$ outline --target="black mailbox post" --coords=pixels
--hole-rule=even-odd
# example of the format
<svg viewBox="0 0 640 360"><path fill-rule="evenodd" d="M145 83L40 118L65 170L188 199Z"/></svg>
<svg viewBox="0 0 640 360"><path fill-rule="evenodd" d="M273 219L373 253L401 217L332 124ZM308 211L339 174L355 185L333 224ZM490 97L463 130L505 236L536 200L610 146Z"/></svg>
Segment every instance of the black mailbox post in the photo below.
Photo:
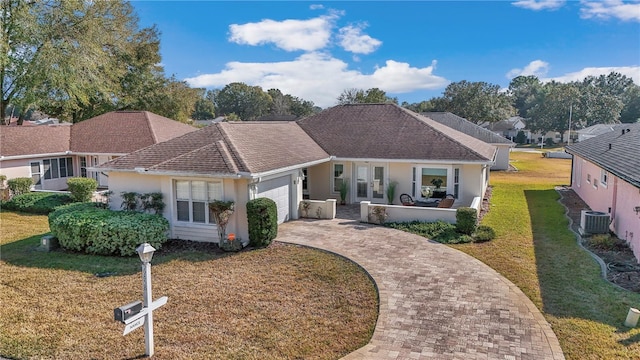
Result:
<svg viewBox="0 0 640 360"><path fill-rule="evenodd" d="M131 303L114 309L114 320L119 321L123 323L128 319L136 315L141 311L143 306L141 301L136 301Z"/></svg>

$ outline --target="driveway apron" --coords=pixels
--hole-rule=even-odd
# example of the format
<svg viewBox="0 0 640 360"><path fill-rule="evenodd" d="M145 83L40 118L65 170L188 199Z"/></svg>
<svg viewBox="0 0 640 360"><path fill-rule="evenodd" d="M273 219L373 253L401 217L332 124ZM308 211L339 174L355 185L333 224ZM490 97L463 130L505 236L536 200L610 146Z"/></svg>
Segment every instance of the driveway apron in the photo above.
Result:
<svg viewBox="0 0 640 360"><path fill-rule="evenodd" d="M380 298L379 315L373 336L368 344L345 357L350 360L357 359L564 359L558 340L541 313L519 288L485 264L459 251L415 235L392 229L360 223L354 220L336 218L332 220L297 220L280 225L277 241L303 245L325 250L347 257L364 268L376 282Z"/></svg>

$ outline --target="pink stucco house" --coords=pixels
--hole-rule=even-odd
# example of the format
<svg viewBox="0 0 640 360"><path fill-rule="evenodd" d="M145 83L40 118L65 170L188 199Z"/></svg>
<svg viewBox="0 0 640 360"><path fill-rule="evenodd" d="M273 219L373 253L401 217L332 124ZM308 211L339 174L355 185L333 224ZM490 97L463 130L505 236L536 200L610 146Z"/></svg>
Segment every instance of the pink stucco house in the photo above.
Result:
<svg viewBox="0 0 640 360"><path fill-rule="evenodd" d="M609 213L611 218L610 228L618 237L627 241L640 263L640 122L620 127L617 131L609 132L567 147L566 151L573 155L571 187L587 204L592 210Z"/></svg>

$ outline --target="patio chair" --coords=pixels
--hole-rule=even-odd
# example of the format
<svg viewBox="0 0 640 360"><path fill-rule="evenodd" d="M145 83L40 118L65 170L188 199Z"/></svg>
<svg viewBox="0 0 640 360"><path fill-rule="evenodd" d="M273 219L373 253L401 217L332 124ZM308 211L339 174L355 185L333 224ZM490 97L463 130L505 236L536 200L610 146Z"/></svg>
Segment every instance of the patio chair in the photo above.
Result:
<svg viewBox="0 0 640 360"><path fill-rule="evenodd" d="M414 201L410 195L405 193L400 195L400 200L403 206L415 206L415 202Z"/></svg>
<svg viewBox="0 0 640 360"><path fill-rule="evenodd" d="M446 197L439 202L437 207L440 208L451 208L453 205L455 201L455 197L451 194L447 194Z"/></svg>

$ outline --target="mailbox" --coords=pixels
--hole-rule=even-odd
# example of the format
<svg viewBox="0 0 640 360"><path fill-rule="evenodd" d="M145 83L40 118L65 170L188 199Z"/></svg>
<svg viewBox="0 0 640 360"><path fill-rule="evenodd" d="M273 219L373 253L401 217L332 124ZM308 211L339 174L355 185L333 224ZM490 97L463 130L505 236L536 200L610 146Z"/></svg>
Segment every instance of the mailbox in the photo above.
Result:
<svg viewBox="0 0 640 360"><path fill-rule="evenodd" d="M140 313L143 307L141 301L137 301L130 303L114 309L114 320L117 321L124 322L128 319Z"/></svg>

